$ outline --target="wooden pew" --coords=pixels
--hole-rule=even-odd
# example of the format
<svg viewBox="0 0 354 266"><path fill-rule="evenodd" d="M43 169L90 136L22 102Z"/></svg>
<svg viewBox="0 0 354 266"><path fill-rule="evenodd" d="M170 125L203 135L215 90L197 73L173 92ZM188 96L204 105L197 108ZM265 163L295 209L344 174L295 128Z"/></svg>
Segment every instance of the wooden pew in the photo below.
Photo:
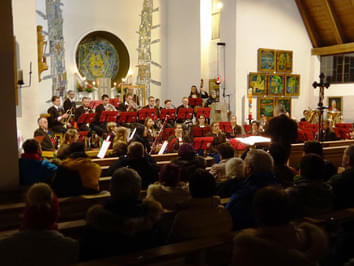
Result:
<svg viewBox="0 0 354 266"><path fill-rule="evenodd" d="M78 265L84 266L99 265L168 265L173 262L177 265L183 264L184 258L190 255L198 256L202 261L198 261L203 264L203 259L211 249L227 245L230 250L232 249L232 241L234 236L233 232L221 235L185 241L178 243L166 245L155 248L149 249L123 256L119 256L79 263ZM180 263L176 262L177 259ZM229 258L231 263L231 257Z"/></svg>
<svg viewBox="0 0 354 266"><path fill-rule="evenodd" d="M110 193L106 191L98 194L91 195L87 195L75 196L71 197L59 198L60 210L60 216L58 220L60 222L75 220L84 218L86 214L87 209L93 205L99 203L103 203L103 201L110 197ZM0 231L2 231L17 228L19 227L23 219L23 213L25 206L25 202L17 202L19 203L4 204L0 205Z"/></svg>
<svg viewBox="0 0 354 266"><path fill-rule="evenodd" d="M330 161L337 167L341 166L342 158L345 148L354 143L353 142L352 140L344 140L342 141L337 141L329 142L331 141L326 142L322 142L323 146L323 157L328 160ZM303 144L293 144L292 146L290 155L289 160L289 164L290 166L295 168L300 162L302 157L303 157L303 151L304 147Z"/></svg>

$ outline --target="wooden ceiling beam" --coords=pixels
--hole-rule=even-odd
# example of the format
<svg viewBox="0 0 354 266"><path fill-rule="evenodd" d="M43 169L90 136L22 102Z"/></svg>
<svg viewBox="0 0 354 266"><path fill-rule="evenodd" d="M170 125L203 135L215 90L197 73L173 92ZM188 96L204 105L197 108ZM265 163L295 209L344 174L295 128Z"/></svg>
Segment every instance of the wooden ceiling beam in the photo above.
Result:
<svg viewBox="0 0 354 266"><path fill-rule="evenodd" d="M316 55L321 56L338 54L349 53L353 53L354 51L354 42L350 42L352 43L348 43L335 45L325 47L317 48L313 48L312 51L312 55Z"/></svg>
<svg viewBox="0 0 354 266"><path fill-rule="evenodd" d="M335 12L333 7L329 1L330 0L322 0L326 9L330 19L329 19L331 26L332 24L333 31L337 44L342 44L343 42L343 36L342 29L338 20Z"/></svg>
<svg viewBox="0 0 354 266"><path fill-rule="evenodd" d="M295 0L301 16L305 25L307 31L309 35L313 47L315 48L319 47L318 38L314 28L313 23L310 17L307 12L303 2L303 0Z"/></svg>

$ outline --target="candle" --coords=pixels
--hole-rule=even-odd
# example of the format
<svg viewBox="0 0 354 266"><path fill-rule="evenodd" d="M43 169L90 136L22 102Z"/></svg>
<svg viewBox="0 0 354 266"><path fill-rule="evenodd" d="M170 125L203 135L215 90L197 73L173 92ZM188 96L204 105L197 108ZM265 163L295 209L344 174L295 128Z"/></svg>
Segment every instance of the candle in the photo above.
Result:
<svg viewBox="0 0 354 266"><path fill-rule="evenodd" d="M23 81L23 70L18 70L18 81Z"/></svg>

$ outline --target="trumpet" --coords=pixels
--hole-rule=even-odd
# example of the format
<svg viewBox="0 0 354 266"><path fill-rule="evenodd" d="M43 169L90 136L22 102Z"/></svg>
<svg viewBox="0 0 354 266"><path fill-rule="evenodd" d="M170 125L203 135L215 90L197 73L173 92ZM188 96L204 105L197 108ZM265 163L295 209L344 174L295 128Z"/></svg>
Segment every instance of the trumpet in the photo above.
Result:
<svg viewBox="0 0 354 266"><path fill-rule="evenodd" d="M61 122L64 126L66 129L69 126L71 118L75 115L73 113L74 111L72 106L71 108L66 111L67 116L68 114L67 118L62 119Z"/></svg>
<svg viewBox="0 0 354 266"><path fill-rule="evenodd" d="M106 111L117 111L115 107L111 104L108 103L105 107L104 107Z"/></svg>

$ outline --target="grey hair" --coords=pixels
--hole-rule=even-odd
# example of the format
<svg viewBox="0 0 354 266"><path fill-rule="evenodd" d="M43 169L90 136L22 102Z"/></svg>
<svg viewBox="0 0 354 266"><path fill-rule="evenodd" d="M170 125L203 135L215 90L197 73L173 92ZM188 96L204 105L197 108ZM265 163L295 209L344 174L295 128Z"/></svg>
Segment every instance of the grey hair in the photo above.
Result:
<svg viewBox="0 0 354 266"><path fill-rule="evenodd" d="M243 177L243 160L239 158L231 158L226 162L225 167L225 173L227 178L230 179L238 179Z"/></svg>
<svg viewBox="0 0 354 266"><path fill-rule="evenodd" d="M260 149L255 149L248 152L244 162L245 163L245 167L253 169L251 171L252 174L257 174L273 172L274 161L270 154Z"/></svg>
<svg viewBox="0 0 354 266"><path fill-rule="evenodd" d="M141 185L141 178L137 172L133 169L123 167L116 170L112 176L111 187L111 194L113 199L117 200L121 200L138 199L140 195Z"/></svg>

